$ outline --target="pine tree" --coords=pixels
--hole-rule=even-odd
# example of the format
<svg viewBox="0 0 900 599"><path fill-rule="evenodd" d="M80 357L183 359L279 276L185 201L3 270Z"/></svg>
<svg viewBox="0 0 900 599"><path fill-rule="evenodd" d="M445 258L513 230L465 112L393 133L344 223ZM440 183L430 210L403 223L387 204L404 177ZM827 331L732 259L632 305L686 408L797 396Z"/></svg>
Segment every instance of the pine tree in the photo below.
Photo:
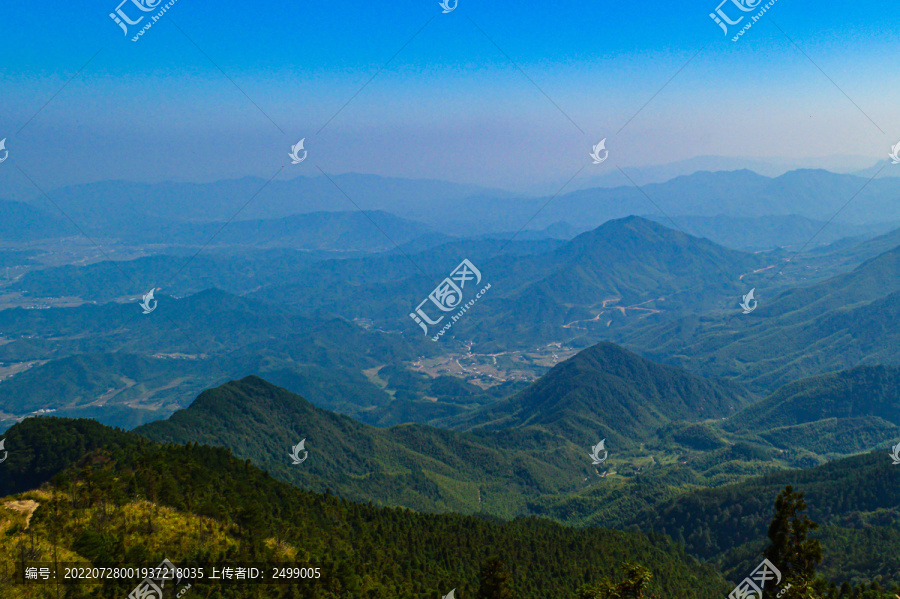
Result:
<svg viewBox="0 0 900 599"><path fill-rule="evenodd" d="M811 586L815 578L817 565L822 561L822 551L819 541L815 539L808 539L809 532L818 529L818 524L809 519L804 512L807 508L802 493L795 492L789 484L778 496L775 501L775 515L769 527L768 534L771 544L765 551L765 557L782 573L781 589L790 584L790 588L782 599L808 598L814 596ZM774 598L777 590L774 586L767 586L764 590L764 598L769 599Z"/></svg>
<svg viewBox="0 0 900 599"><path fill-rule="evenodd" d="M513 595L508 586L510 575L506 570L505 566L498 556L494 556L487 559L481 567L480 578L480 584L477 597L480 599L512 599Z"/></svg>
<svg viewBox="0 0 900 599"><path fill-rule="evenodd" d="M606 577L599 583L595 585L584 585L578 592L577 599L656 599L655 595L648 590L654 576L648 569L636 563L622 563L622 568L626 575L625 579L615 582Z"/></svg>

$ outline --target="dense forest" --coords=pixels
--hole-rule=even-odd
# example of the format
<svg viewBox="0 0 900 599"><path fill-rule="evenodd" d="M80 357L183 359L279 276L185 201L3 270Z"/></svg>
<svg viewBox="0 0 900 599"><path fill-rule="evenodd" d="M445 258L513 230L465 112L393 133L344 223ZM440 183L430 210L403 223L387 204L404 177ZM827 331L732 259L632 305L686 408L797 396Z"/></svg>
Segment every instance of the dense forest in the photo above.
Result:
<svg viewBox="0 0 900 599"><path fill-rule="evenodd" d="M165 556L176 564L282 561L321 568L322 577L313 584L208 588L200 582L190 592L215 597L300 597L321 598L432 597L455 588L460 599L476 595L481 569L495 557L509 576L508 591L521 598L572 597L580 587L617 575L620 563L642 563L652 568L655 586L665 597L712 598L727 593L729 585L712 567L701 565L666 537L596 528L574 529L534 517L505 522L475 516L422 514L403 509L380 508L299 490L232 456L224 449L193 445L160 445L92 423L53 418L29 419L9 431L9 437L30 447L53 447L63 437L56 474L45 470L46 484L3 501L37 506L26 525L26 516L7 509L3 515L5 561L88 561L94 563L159 563ZM126 596L132 585L108 582L98 588L80 584L64 590L66 597ZM57 590L49 585L18 587L7 577L3 596L53 597ZM20 469L26 458L11 458L13 470ZM15 483L19 488L39 482L33 477Z"/></svg>
<svg viewBox="0 0 900 599"><path fill-rule="evenodd" d="M698 562L668 536L593 527L575 528L532 517L503 522L488 516L426 513L354 503L326 493L310 493L276 480L247 461L237 460L225 449L196 445L163 445L92 422L57 418L27 419L8 432L21 451L10 456L2 493L8 495L0 524L5 562L89 562L96 565L137 564L154 565L166 557L179 566L220 563L279 562L320 569L322 578L293 585L227 585L191 580L190 593L207 597L409 598L443 596L452 588L460 599L547 598L611 599L617 597L702 598L723 597L733 585L710 564ZM807 516L830 510L812 480L809 508L794 494L781 491L782 508L772 508L779 482L773 479L767 487L756 486L760 516L775 523L783 519L785 534L800 535L788 546L820 546L825 558L845 548L833 531L819 540ZM811 549L813 562L803 579L803 597L886 599L900 589L889 572L870 581L827 580L814 574L823 557ZM3 597L125 597L136 580L65 586L16 584L10 568L3 573ZM761 543L745 569L729 577L737 581L777 545L769 524L770 548ZM55 454L56 462L40 471L31 470L32 459ZM772 561L792 573L794 557L773 554ZM876 497L855 497L851 485L842 501L879 501ZM691 512L676 516L682 523L693 527Z"/></svg>

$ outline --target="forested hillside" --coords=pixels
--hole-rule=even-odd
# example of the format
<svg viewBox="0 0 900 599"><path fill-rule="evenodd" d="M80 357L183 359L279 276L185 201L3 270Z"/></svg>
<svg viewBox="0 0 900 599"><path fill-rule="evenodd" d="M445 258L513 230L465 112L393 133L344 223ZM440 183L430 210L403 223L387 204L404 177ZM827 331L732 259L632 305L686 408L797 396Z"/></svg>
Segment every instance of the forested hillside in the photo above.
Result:
<svg viewBox="0 0 900 599"><path fill-rule="evenodd" d="M597 435L624 443L646 440L658 429L674 420L698 420L728 416L751 401L752 395L738 384L693 376L678 368L656 364L611 343L600 343L581 352L556 366L546 375L518 394L460 418L457 427L472 428L482 427L493 429L526 427L589 441Z"/></svg>
<svg viewBox="0 0 900 599"><path fill-rule="evenodd" d="M822 523L818 535L829 549L823 563L823 575L833 581L873 578L880 575L882 583L900 584L900 558L895 550L900 540L900 468L893 466L887 450L840 460L810 469L779 472L720 488L696 490L634 514L625 525L667 534L683 544L692 555L715 564L730 577L736 578L741 571L750 568L764 545L771 507L770 497L788 483L805 493L811 519Z"/></svg>
<svg viewBox="0 0 900 599"><path fill-rule="evenodd" d="M453 587L461 597L474 597L482 565L496 555L509 575L509 589L521 599L574 598L579 587L607 576L617 577L621 562L639 562L652 570L655 590L664 597L714 599L728 592L729 584L709 567L700 565L664 537L594 528L575 529L536 519L525 519L501 524L471 516L418 514L407 510L377 508L304 491L272 479L269 474L231 456L226 450L193 445L154 445L131 433L119 433L100 425L84 426L62 418L29 419L8 432L19 454L27 455L44 443L51 447L58 435L70 439L60 446L60 470L45 487L1 500L18 510L0 510L0 532L7 540L1 548L5 559L48 560L132 563L157 563L165 556L176 564L232 561L287 561L321 568L322 578L314 583L265 587L212 588L201 582L190 590L198 596L237 597L304 597L322 599L357 597L414 597L444 595ZM82 585L65 592L65 597L124 597L137 581L106 584L101 588ZM54 597L54 586L33 587L27 593L5 581L4 597ZM27 458L18 458L11 464L18 472L31 465ZM52 473L48 471L16 486L32 486ZM34 511L27 525L20 506ZM87 450L85 457L77 457L80 447Z"/></svg>

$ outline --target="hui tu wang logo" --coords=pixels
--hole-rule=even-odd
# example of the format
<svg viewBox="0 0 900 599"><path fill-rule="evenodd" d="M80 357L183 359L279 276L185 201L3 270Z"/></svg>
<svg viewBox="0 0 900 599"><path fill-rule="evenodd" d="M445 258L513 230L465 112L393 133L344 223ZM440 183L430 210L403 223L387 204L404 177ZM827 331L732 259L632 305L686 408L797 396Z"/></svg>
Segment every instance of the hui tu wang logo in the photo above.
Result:
<svg viewBox="0 0 900 599"><path fill-rule="evenodd" d="M900 465L900 443L892 448L891 458L893 459L893 465ZM0 441L0 449L2 449L2 441Z"/></svg>
<svg viewBox="0 0 900 599"><path fill-rule="evenodd" d="M436 325L443 321L446 314L440 316L436 319L430 318L423 307L429 300L432 306L445 313L458 310L436 335L431 338L436 342L464 313L476 303L491 286L487 285L479 291L467 302L463 305L466 284L473 281L475 286L481 283L482 275L480 271L469 259L464 259L416 308L414 313L410 313L410 317L420 326L426 335L428 335L428 325ZM471 291L474 286L469 285Z"/></svg>
<svg viewBox="0 0 900 599"><path fill-rule="evenodd" d="M750 575L746 578L737 586L733 590L729 595L729 599L750 599L754 597L762 598L764 589L767 582L775 579L774 587L781 583L782 576L780 572L768 559L764 559ZM779 598L790 586L790 583L778 594Z"/></svg>
<svg viewBox="0 0 900 599"><path fill-rule="evenodd" d="M713 13L709 14L710 18L721 28L726 36L729 34L728 25L739 25L744 19L746 15L739 16L736 20L732 20L725 12L722 7L730 1L740 12L747 13L758 10L757 14L750 16L750 20L731 38L734 43L750 28L774 5L777 0L771 0L760 7L762 0L722 0ZM732 14L740 14L732 11Z"/></svg>
<svg viewBox="0 0 900 599"><path fill-rule="evenodd" d="M308 457L308 452L305 448L305 444L306 438L304 438L296 445L292 447L292 452L290 456L293 461L293 465L297 465L303 463ZM300 452L304 453L302 459L300 457Z"/></svg>
<svg viewBox="0 0 900 599"><path fill-rule="evenodd" d="M755 288L752 288L748 294L744 295L740 304L743 310L743 314L749 314L757 308L758 304L757 300L754 298Z"/></svg>
<svg viewBox="0 0 900 599"><path fill-rule="evenodd" d="M146 599L159 598L163 597L165 586L167 581L174 581L174 586L179 586L181 578L178 574L182 571L174 565L167 557L155 568L150 568L149 571L155 576L146 578L128 594L128 599ZM182 593L178 595L180 597L186 589L190 588L190 583L182 589Z"/></svg>
<svg viewBox="0 0 900 599"><path fill-rule="evenodd" d="M606 137L597 144L591 147L593 151L589 154L593 160L593 164L600 164L605 161L608 157L608 152L605 147ZM600 157L600 154L601 150L604 156Z"/></svg>
<svg viewBox="0 0 900 599"><path fill-rule="evenodd" d="M302 162L306 159L307 155L307 151L304 150L305 137L296 144L291 147L291 153L289 153L289 156L292 160L292 164L298 164ZM303 152L302 157L298 154L302 150Z"/></svg>
<svg viewBox="0 0 900 599"><path fill-rule="evenodd" d="M892 164L900 164L900 141L896 145L892 146L889 156L892 160ZM0 149L2 149L2 145L0 145Z"/></svg>
<svg viewBox="0 0 900 599"><path fill-rule="evenodd" d="M135 15L140 15L140 13L147 13L158 11L156 15L150 15L150 20L132 37L131 41L137 42L144 33L151 27L174 5L177 0L172 0L161 6L162 0L122 0L113 13L109 14L110 18L123 30L124 35L128 36L129 32L128 26L132 26L137 25L143 21L147 15L142 15L133 21L122 7L130 1L139 12L130 11Z"/></svg>
<svg viewBox="0 0 900 599"><path fill-rule="evenodd" d="M593 459L592 465L598 465L603 463L607 459L608 455L608 451L605 450L605 438L596 445L592 447L592 452L588 455ZM603 451L604 453L603 458L599 457L599 452Z"/></svg>
<svg viewBox="0 0 900 599"><path fill-rule="evenodd" d="M0 458L0 463L1 463L5 462L8 456L8 452L6 451L4 446L5 444L5 437L4 439L0 439L0 449L3 453L3 456L1 460Z"/></svg>
<svg viewBox="0 0 900 599"><path fill-rule="evenodd" d="M443 14L449 13L456 9L458 5L458 0L453 0L452 6L450 5L449 0L442 0L439 4L443 10ZM451 593L452 596L452 590Z"/></svg>
<svg viewBox="0 0 900 599"><path fill-rule="evenodd" d="M6 139L5 137L4 139L0 140L0 149L3 153L2 157L0 157L0 163L5 162L8 157L9 153L7 149L6 151L5 145Z"/></svg>
<svg viewBox="0 0 900 599"><path fill-rule="evenodd" d="M156 290L160 290L160 287L155 289L151 289L148 293L144 295L142 300L139 305L143 310L143 314L149 314L155 310L157 306L158 302L154 298L154 293Z"/></svg>

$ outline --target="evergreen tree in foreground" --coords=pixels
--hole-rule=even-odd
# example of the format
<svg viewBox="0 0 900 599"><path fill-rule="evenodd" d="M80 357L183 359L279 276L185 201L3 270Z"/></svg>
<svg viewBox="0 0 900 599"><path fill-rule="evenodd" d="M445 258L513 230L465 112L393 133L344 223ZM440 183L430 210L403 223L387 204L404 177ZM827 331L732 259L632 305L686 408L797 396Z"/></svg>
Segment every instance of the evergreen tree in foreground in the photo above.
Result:
<svg viewBox="0 0 900 599"><path fill-rule="evenodd" d="M648 590L653 577L650 570L638 564L628 563L623 563L622 568L626 575L624 579L613 583L609 578L605 578L599 583L595 585L585 585L578 591L577 599L657 599L655 595Z"/></svg>
<svg viewBox="0 0 900 599"><path fill-rule="evenodd" d="M513 599L513 595L508 586L510 575L506 570L505 566L498 556L494 556L487 559L481 567L480 577L480 584L477 597L480 599Z"/></svg>
<svg viewBox="0 0 900 599"><path fill-rule="evenodd" d="M818 524L809 519L804 512L807 508L802 493L795 492L789 484L778 496L775 501L775 515L768 529L768 536L771 542L764 555L782 573L781 590L790 584L790 588L780 599L808 599L818 596L821 584L814 585L817 565L822 561L823 553L818 540L808 538L809 532L818 529ZM775 599L778 588L766 587L764 595L765 599Z"/></svg>

